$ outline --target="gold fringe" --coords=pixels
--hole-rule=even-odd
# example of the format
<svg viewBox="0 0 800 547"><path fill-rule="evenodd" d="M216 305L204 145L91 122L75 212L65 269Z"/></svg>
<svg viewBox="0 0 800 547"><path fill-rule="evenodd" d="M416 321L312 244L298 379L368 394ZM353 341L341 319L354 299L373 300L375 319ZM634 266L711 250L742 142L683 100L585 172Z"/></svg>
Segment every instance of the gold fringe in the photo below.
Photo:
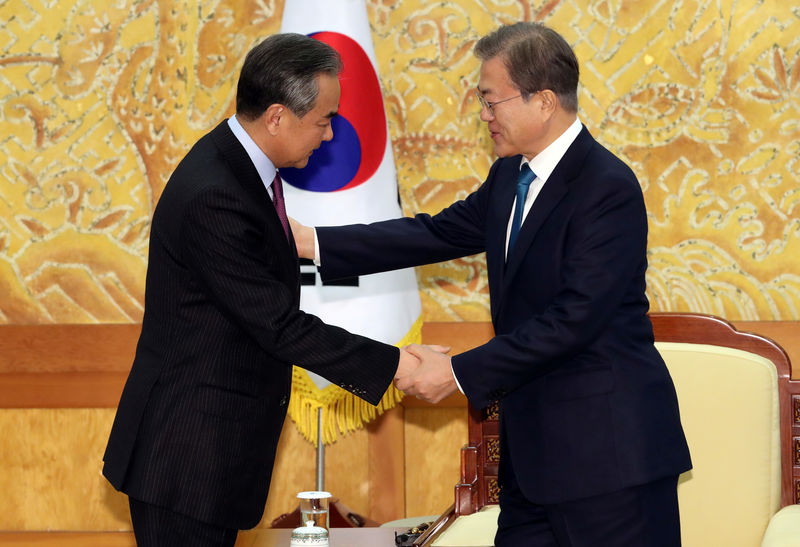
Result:
<svg viewBox="0 0 800 547"><path fill-rule="evenodd" d="M322 430L323 444L327 445L336 441L338 437L361 428L387 410L391 409L402 400L404 393L391 384L377 406L373 406L340 387L332 384L320 390L304 369L294 366L292 392L288 410L288 414L302 435L315 446L317 445L317 409L322 408ZM421 343L422 316L420 316L402 340L395 345L399 347L414 343Z"/></svg>

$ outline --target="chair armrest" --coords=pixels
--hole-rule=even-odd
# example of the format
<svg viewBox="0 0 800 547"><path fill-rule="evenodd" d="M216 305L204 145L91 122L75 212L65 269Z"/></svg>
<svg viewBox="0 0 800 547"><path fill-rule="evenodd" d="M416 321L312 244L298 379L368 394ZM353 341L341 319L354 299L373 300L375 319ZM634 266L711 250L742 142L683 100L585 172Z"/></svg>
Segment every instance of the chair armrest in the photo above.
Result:
<svg viewBox="0 0 800 547"><path fill-rule="evenodd" d="M435 538L431 544L434 547L475 547L490 546L494 544L494 538L497 528L497 519L500 511L498 505L486 505L480 510L471 514L458 516L442 533Z"/></svg>
<svg viewBox="0 0 800 547"><path fill-rule="evenodd" d="M800 546L800 505L790 505L783 508L779 511L771 518L763 538L762 547L795 547Z"/></svg>

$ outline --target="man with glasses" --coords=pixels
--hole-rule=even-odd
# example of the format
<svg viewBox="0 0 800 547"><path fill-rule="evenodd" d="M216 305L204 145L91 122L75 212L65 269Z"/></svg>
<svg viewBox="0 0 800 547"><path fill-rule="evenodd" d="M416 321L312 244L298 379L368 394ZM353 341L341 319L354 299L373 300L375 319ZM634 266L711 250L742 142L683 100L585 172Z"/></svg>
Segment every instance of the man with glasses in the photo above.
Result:
<svg viewBox="0 0 800 547"><path fill-rule="evenodd" d="M691 465L672 380L654 344L645 291L647 220L642 192L633 171L593 139L577 117L578 61L561 35L539 23L519 23L498 29L479 41L474 49L481 63L477 94L498 157L483 183L473 194L438 213L359 226L316 229L297 226L299 254L319 260L323 278L351 276L441 261L485 251L495 337L485 344L451 358L421 346L410 347L423 362L416 371L395 384L408 393L436 403L460 387L474 407L482 408L497 400L500 408L500 513L495 544L499 546L672 546L681 544L676 481Z"/></svg>

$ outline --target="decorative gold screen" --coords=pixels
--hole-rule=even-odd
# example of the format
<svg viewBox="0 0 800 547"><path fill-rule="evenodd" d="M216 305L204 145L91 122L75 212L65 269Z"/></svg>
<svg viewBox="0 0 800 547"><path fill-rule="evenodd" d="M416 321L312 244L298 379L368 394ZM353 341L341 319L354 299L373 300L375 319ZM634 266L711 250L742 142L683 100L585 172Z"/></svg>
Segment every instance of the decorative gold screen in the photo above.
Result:
<svg viewBox="0 0 800 547"><path fill-rule="evenodd" d="M471 191L482 181L492 161L492 150L473 95L479 66L471 51L476 40L500 24L520 20L541 20L561 32L574 47L581 64L580 117L594 135L631 165L642 183L650 217L648 291L654 311L687 310L717 314L730 319L800 319L800 8L784 0L655 1L617 0L492 1L369 0L368 6L405 213L434 212ZM141 320L150 216L167 177L192 142L233 111L235 84L244 54L255 42L279 29L283 2L267 0L5 0L0 9L0 323L133 322ZM483 256L418 269L425 320L488 321L488 294Z"/></svg>

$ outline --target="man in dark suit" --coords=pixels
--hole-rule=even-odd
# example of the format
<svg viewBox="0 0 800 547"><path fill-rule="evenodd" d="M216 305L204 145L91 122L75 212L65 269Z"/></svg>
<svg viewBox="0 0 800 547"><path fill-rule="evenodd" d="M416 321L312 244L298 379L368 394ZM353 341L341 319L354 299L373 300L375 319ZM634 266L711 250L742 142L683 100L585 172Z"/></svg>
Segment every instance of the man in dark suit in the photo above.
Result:
<svg viewBox="0 0 800 547"><path fill-rule="evenodd" d="M395 347L354 335L299 310L300 280L298 260L285 212L278 167L304 167L313 151L332 136L331 119L338 112L340 59L332 47L303 35L283 34L269 37L247 54L238 83L235 117L225 121L197 142L173 173L160 198L153 217L142 329L130 375L123 391L105 455L103 473L116 488L128 494L135 536L139 545L177 546L233 545L239 529L255 527L264 512L275 454L290 395L293 363L321 375L375 405L394 378L416 367L417 359Z"/></svg>
<svg viewBox="0 0 800 547"><path fill-rule="evenodd" d="M499 400L501 429L499 479L501 490L496 546L671 546L680 544L677 476L691 467L673 383L655 346L645 293L647 222L642 192L634 174L624 163L595 141L577 117L578 61L562 36L539 23L520 23L498 29L478 42L474 51L482 62L477 90L482 120L486 122L498 156L484 183L470 195L433 216L423 215L362 226L317 228L318 257L312 230L299 226L298 246L302 256L315 256L326 279L430 263L486 251L494 338L485 344L451 358L418 345L410 350L422 359L419 369L395 384L408 393L436 403L459 387L474 407L481 408Z"/></svg>

